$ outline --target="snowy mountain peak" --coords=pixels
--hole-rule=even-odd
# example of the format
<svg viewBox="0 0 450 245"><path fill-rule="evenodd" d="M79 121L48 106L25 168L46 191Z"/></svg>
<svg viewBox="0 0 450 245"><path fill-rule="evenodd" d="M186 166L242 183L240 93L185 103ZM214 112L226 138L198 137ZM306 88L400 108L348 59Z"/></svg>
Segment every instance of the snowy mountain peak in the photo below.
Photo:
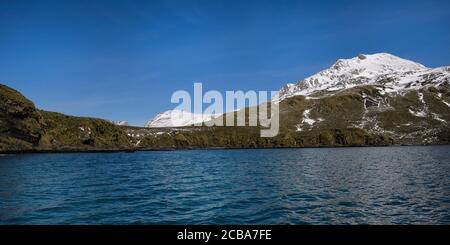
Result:
<svg viewBox="0 0 450 245"><path fill-rule="evenodd" d="M208 121L214 118L216 116L209 114L196 114L180 110L175 109L173 110L169 110L159 114L151 120L146 123L144 127L151 127L149 128L158 127L178 127L187 126L202 122Z"/></svg>
<svg viewBox="0 0 450 245"><path fill-rule="evenodd" d="M369 55L361 54L356 57L349 59L341 59L337 60L335 64L333 64L329 70L344 72L354 72L354 74L369 75L377 75L389 72L412 71L426 69L426 67L418 63L411 61L386 53L378 53Z"/></svg>
<svg viewBox="0 0 450 245"><path fill-rule="evenodd" d="M306 78L294 84L288 84L283 87L280 92L280 100L297 95L309 95L319 91L332 91L349 88L359 85L375 83L387 78L391 78L395 82L394 87L415 79L428 72L432 72L433 69L428 68L418 63L408 60L386 53L377 53L375 54L361 54L355 57L348 59L339 59L329 68L321 71L314 75Z"/></svg>

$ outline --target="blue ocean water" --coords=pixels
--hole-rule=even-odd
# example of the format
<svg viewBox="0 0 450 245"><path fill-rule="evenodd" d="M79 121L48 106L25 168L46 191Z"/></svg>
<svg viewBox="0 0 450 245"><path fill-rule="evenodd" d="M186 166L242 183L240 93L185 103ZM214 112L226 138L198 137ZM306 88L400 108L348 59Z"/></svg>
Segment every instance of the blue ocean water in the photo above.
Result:
<svg viewBox="0 0 450 245"><path fill-rule="evenodd" d="M288 149L222 150L191 150L124 153L87 153L6 155L0 156L0 224L450 224L450 146L431 146L409 147L393 147Z"/></svg>

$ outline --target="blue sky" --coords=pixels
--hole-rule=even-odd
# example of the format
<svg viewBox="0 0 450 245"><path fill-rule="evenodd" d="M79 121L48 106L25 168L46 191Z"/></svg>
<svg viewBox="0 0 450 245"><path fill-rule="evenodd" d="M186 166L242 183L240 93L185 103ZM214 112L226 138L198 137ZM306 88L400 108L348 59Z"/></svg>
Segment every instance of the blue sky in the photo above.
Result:
<svg viewBox="0 0 450 245"><path fill-rule="evenodd" d="M450 1L246 1L220 0L198 1L185 0L175 1L68 1L41 1L0 0L0 82L19 90L36 103L39 108L75 115L91 116L114 120L126 120L133 124L140 125L158 113L174 107L170 102L171 94L176 90L182 89L192 91L194 82L202 82L205 90L277 90L286 83L299 80L329 66L338 58L349 58L361 53L387 52L431 66L450 65Z"/></svg>

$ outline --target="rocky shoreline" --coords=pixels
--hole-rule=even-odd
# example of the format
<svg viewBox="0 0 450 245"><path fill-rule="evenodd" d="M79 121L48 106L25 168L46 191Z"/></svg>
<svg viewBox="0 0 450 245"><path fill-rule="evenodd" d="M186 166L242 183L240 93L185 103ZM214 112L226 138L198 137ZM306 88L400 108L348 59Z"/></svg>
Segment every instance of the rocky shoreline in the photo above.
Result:
<svg viewBox="0 0 450 245"><path fill-rule="evenodd" d="M365 145L355 146L357 145L349 146L316 146L294 147L290 146L280 147L258 147L254 148L246 147L196 147L174 148L146 148L124 149L92 149L88 150L74 149L57 149L53 150L49 149L19 150L13 151L1 151L0 155L8 155L31 154L49 154L72 153L133 153L138 152L159 151L178 151L201 150L250 150L281 149L314 149L321 148L325 149L330 148L343 148L376 147L392 147L415 146L419 147L428 146L441 146L450 145L450 144L394 144L392 145L387 144L383 145Z"/></svg>

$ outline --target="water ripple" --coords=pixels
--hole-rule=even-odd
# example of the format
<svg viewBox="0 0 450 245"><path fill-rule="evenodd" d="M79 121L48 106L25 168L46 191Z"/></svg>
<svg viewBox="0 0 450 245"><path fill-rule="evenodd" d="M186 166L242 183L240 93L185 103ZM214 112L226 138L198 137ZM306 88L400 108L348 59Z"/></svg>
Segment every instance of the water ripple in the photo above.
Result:
<svg viewBox="0 0 450 245"><path fill-rule="evenodd" d="M450 146L431 146L427 147L396 147L309 149L214 150L97 154L55 154L9 155L0 157L0 224L450 224Z"/></svg>

